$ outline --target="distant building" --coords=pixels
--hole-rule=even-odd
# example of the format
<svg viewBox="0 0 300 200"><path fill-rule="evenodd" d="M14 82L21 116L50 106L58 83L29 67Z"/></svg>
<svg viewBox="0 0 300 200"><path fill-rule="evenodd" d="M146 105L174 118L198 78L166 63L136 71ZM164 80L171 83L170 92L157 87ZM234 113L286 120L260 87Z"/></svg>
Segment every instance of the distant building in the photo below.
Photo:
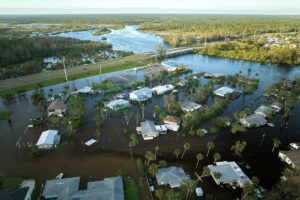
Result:
<svg viewBox="0 0 300 200"><path fill-rule="evenodd" d="M112 110L116 110L114 111L121 109L128 107L129 107L129 101L122 99L119 99L111 101L105 105L108 108Z"/></svg>
<svg viewBox="0 0 300 200"><path fill-rule="evenodd" d="M49 130L42 132L42 133L37 143L36 144L38 148L43 149L49 149L55 147L58 143L59 145L60 140L60 136L58 135L58 131L56 130Z"/></svg>
<svg viewBox="0 0 300 200"><path fill-rule="evenodd" d="M158 172L156 173L156 177L158 185L168 185L172 188L176 188L180 187L183 181L187 181L191 180L189 175L187 175L182 167L178 167L172 166L171 167L158 169Z"/></svg>
<svg viewBox="0 0 300 200"><path fill-rule="evenodd" d="M244 117L238 121L244 126L247 127L257 127L262 126L266 124L267 124L267 120L263 117L261 115L254 114Z"/></svg>
<svg viewBox="0 0 300 200"><path fill-rule="evenodd" d="M55 115L61 117L66 113L67 107L64 103L63 101L52 101L49 105L47 109L48 115L49 116Z"/></svg>
<svg viewBox="0 0 300 200"><path fill-rule="evenodd" d="M176 71L179 67L175 62L169 61L163 61L161 64L165 67L167 71L171 72Z"/></svg>
<svg viewBox="0 0 300 200"><path fill-rule="evenodd" d="M269 106L264 106L264 105L259 107L255 110L255 114L259 115L265 118L269 116L273 113L273 109Z"/></svg>
<svg viewBox="0 0 300 200"><path fill-rule="evenodd" d="M279 102L275 102L270 105L270 107L275 111L273 112L278 112L282 111L283 107L283 104Z"/></svg>
<svg viewBox="0 0 300 200"><path fill-rule="evenodd" d="M226 76L224 75L226 74L216 73L212 73L206 72L204 75L204 77L208 79L213 78L218 78Z"/></svg>
<svg viewBox="0 0 300 200"><path fill-rule="evenodd" d="M180 125L181 121L180 118L179 118L175 116L171 116L169 115L165 117L164 122L167 128L168 129L174 131L178 131L180 129Z"/></svg>
<svg viewBox="0 0 300 200"><path fill-rule="evenodd" d="M233 89L229 87L222 87L214 91L214 94L221 97L226 97L224 96L228 95L232 98L235 98L239 96L240 94L241 93L237 90Z"/></svg>
<svg viewBox="0 0 300 200"><path fill-rule="evenodd" d="M142 135L144 140L150 140L154 139L154 138L159 136L159 132L160 131L156 130L155 125L153 121L152 121L147 120L143 122L142 121L140 126L136 128L137 132Z"/></svg>
<svg viewBox="0 0 300 200"><path fill-rule="evenodd" d="M135 101L136 101L140 102L145 101L151 98L152 98L152 90L147 87L143 88L142 88L134 91L129 94L129 96L130 100Z"/></svg>
<svg viewBox="0 0 300 200"><path fill-rule="evenodd" d="M235 162L230 162L224 161L222 162L218 162L217 161L215 165L208 165L208 168L212 177L218 186L219 185L224 184L228 184L242 188L244 187L246 183L251 184L252 184L252 182L249 178Z"/></svg>
<svg viewBox="0 0 300 200"><path fill-rule="evenodd" d="M80 177L74 177L72 178L68 178L48 180L45 185L42 196L46 199L69 200L124 200L123 182L121 177L114 177L106 178L103 180L99 181L87 182L87 189L83 190L79 190Z"/></svg>
<svg viewBox="0 0 300 200"><path fill-rule="evenodd" d="M154 94L160 95L165 93L168 92L172 91L174 88L174 86L170 84L166 84L168 85L158 86L157 86L151 89Z"/></svg>
<svg viewBox="0 0 300 200"><path fill-rule="evenodd" d="M300 167L300 149L294 149L296 150L284 151L280 151L278 156L281 160L289 165L294 168L299 167Z"/></svg>
<svg viewBox="0 0 300 200"><path fill-rule="evenodd" d="M180 102L181 108L184 112L190 112L198 110L202 107L201 105L190 101L186 101L181 103Z"/></svg>

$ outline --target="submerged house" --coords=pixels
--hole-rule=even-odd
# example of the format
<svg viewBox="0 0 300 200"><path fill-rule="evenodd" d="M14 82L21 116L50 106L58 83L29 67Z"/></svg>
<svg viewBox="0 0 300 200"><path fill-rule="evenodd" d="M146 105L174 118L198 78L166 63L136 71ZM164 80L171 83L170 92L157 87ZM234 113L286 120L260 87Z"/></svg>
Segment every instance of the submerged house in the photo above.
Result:
<svg viewBox="0 0 300 200"><path fill-rule="evenodd" d="M270 105L270 107L275 111L273 112L278 112L282 111L283 107L283 104L279 102L275 102Z"/></svg>
<svg viewBox="0 0 300 200"><path fill-rule="evenodd" d="M118 110L123 109L129 107L129 101L122 99L119 99L111 101L104 106L110 109L115 111Z"/></svg>
<svg viewBox="0 0 300 200"><path fill-rule="evenodd" d="M129 94L129 96L130 100L135 101L136 101L140 102L145 101L151 98L152 98L152 90L147 87L143 88L142 88L134 91Z"/></svg>
<svg viewBox="0 0 300 200"><path fill-rule="evenodd" d="M247 183L252 185L252 181L250 179L242 170L237 164L236 162L232 162L224 161L222 162L218 162L217 161L215 165L208 165L208 168L212 177L216 183L218 185L225 184L229 184L233 186L237 186L241 188L243 188Z"/></svg>
<svg viewBox="0 0 300 200"><path fill-rule="evenodd" d="M265 106L263 105L259 107L255 110L255 114L259 115L265 118L269 116L273 113L273 109L269 106Z"/></svg>
<svg viewBox="0 0 300 200"><path fill-rule="evenodd" d="M176 188L180 187L183 181L187 181L191 180L189 175L187 175L182 167L178 167L172 166L171 167L158 169L158 172L156 173L156 177L158 185L168 185L172 188Z"/></svg>
<svg viewBox="0 0 300 200"><path fill-rule="evenodd" d="M237 90L233 89L229 87L222 87L214 91L214 94L221 97L224 97L228 95L232 98L237 98L240 94L241 93Z"/></svg>
<svg viewBox="0 0 300 200"><path fill-rule="evenodd" d="M162 64L162 66L164 66L168 72L173 72L177 70L178 69L179 69L178 63L177 65L175 62L169 61L164 61L160 64Z"/></svg>
<svg viewBox="0 0 300 200"><path fill-rule="evenodd" d="M159 136L160 132L157 130L153 121L146 120L146 121L140 123L142 124L138 127L136 129L139 135L140 134L141 134L144 140L150 140L154 139L154 138Z"/></svg>
<svg viewBox="0 0 300 200"><path fill-rule="evenodd" d="M159 95L172 91L174 88L174 86L170 84L166 84L168 85L158 86L157 86L151 89L153 93Z"/></svg>
<svg viewBox="0 0 300 200"><path fill-rule="evenodd" d="M254 114L244 117L238 121L244 126L247 127L257 127L262 126L266 124L267 124L267 120L263 117L261 115Z"/></svg>
<svg viewBox="0 0 300 200"><path fill-rule="evenodd" d="M202 107L201 105L190 101L185 101L181 103L180 102L181 108L184 112L192 112L198 110Z"/></svg>
<svg viewBox="0 0 300 200"><path fill-rule="evenodd" d="M48 115L49 116L55 115L61 117L66 113L67 107L64 103L63 101L52 101L49 105L47 109Z"/></svg>
<svg viewBox="0 0 300 200"><path fill-rule="evenodd" d="M49 130L42 132L42 133L37 143L36 144L39 149L50 149L54 147L56 147L57 143L58 145L60 141L60 135L58 135L58 131L56 130Z"/></svg>
<svg viewBox="0 0 300 200"><path fill-rule="evenodd" d="M286 163L292 167L293 168L299 167L300 165L300 149L295 149L297 150L284 151L280 151L278 156L280 159L282 161Z"/></svg>
<svg viewBox="0 0 300 200"><path fill-rule="evenodd" d="M168 129L172 131L178 131L180 128L180 124L181 122L180 118L176 117L177 116L173 116L167 115L164 120L164 122L167 128Z"/></svg>
<svg viewBox="0 0 300 200"><path fill-rule="evenodd" d="M104 178L104 180L89 182L87 184L87 188L84 190L79 190L80 181L80 177L75 177L71 178L67 178L48 180L45 185L42 196L46 199L69 200L73 199L80 200L121 200L125 200L123 186L123 182L121 177L116 177Z"/></svg>

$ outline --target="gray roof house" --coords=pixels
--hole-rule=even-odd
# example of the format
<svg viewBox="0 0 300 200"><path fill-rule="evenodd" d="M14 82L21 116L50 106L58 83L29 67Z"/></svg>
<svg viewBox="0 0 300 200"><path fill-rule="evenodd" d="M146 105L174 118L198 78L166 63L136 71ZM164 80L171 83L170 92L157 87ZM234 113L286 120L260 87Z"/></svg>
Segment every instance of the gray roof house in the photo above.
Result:
<svg viewBox="0 0 300 200"><path fill-rule="evenodd" d="M183 181L187 181L191 180L189 175L186 174L182 167L178 167L172 166L171 167L158 169L158 172L156 173L156 177L158 185L170 185L171 188L175 188L180 187Z"/></svg>
<svg viewBox="0 0 300 200"><path fill-rule="evenodd" d="M144 88L142 88L131 92L129 95L130 100L135 101L136 101L140 102L145 101L151 98L152 98L152 90L150 88L146 87Z"/></svg>
<svg viewBox="0 0 300 200"><path fill-rule="evenodd" d="M181 103L180 102L181 108L182 110L186 112L190 112L200 109L202 106L199 104L189 101L185 101Z"/></svg>
<svg viewBox="0 0 300 200"><path fill-rule="evenodd" d="M270 107L276 112L280 112L283 108L283 104L279 102L275 102L271 104Z"/></svg>
<svg viewBox="0 0 300 200"><path fill-rule="evenodd" d="M267 124L267 120L263 117L261 115L253 114L248 116L247 116L239 120L239 121L243 126L248 127L257 127L262 126L266 124Z"/></svg>
<svg viewBox="0 0 300 200"><path fill-rule="evenodd" d="M67 107L64 103L63 101L52 101L49 105L47 109L48 115L49 116L55 115L61 117L66 113Z"/></svg>
<svg viewBox="0 0 300 200"><path fill-rule="evenodd" d="M214 165L208 165L208 168L212 177L217 184L218 185L223 184L227 184L234 185L238 186L242 188L244 187L246 183L252 184L252 182L249 178L235 162L230 162L225 161L221 162L218 162ZM216 177L217 172L218 174L219 172L221 176L220 177Z"/></svg>
<svg viewBox="0 0 300 200"><path fill-rule="evenodd" d="M59 179L48 180L45 185L42 195L45 199L50 199L55 198L58 200L65 200L65 199L79 190L80 177L75 177L71 178L67 178Z"/></svg>
<svg viewBox="0 0 300 200"><path fill-rule="evenodd" d="M259 107L255 110L255 114L260 115L265 118L269 116L273 113L273 109L269 106L265 106L263 105Z"/></svg>
<svg viewBox="0 0 300 200"><path fill-rule="evenodd" d="M140 126L136 128L137 132L142 135L144 140L152 140L154 138L159 136L159 131L157 131L155 127L155 123L152 121L147 120L143 122L142 121Z"/></svg>

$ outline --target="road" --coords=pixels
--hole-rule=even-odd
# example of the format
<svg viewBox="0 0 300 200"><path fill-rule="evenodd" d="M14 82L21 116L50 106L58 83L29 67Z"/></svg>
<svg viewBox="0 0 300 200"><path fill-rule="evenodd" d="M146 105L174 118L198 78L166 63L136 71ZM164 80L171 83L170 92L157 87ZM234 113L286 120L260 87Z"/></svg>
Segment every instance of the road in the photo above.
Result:
<svg viewBox="0 0 300 200"><path fill-rule="evenodd" d="M64 70L62 69L55 70L46 72L45 71L38 73L9 79L1 80L0 83L0 92L9 90L15 88L27 86L32 85L36 85L43 82L58 79L64 77ZM101 65L102 69L122 65L139 62L142 64L148 59L156 57L156 52L148 52L146 53L138 54L114 60L102 61ZM100 66L98 62L97 64L93 64L77 66L67 69L68 76L76 75L93 71L99 70ZM200 47L183 47L179 48L170 49L166 51L166 57L170 57L182 54L188 53L197 48L202 48Z"/></svg>

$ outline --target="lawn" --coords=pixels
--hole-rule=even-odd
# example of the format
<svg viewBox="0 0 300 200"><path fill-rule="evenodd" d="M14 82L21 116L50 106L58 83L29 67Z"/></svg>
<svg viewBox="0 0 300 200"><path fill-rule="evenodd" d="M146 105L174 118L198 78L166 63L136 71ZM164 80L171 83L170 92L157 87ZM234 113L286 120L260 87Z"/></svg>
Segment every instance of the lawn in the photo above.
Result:
<svg viewBox="0 0 300 200"><path fill-rule="evenodd" d="M14 178L6 178L0 179L0 188L5 189L13 188L17 187L22 183L23 179L21 178L16 177Z"/></svg>
<svg viewBox="0 0 300 200"><path fill-rule="evenodd" d="M137 184L132 178L128 178L128 180L126 180L125 199L127 200L138 200L139 198L139 189Z"/></svg>
<svg viewBox="0 0 300 200"><path fill-rule="evenodd" d="M0 111L0 120L6 120L10 119L10 118L13 113L13 111L3 110L5 111Z"/></svg>

